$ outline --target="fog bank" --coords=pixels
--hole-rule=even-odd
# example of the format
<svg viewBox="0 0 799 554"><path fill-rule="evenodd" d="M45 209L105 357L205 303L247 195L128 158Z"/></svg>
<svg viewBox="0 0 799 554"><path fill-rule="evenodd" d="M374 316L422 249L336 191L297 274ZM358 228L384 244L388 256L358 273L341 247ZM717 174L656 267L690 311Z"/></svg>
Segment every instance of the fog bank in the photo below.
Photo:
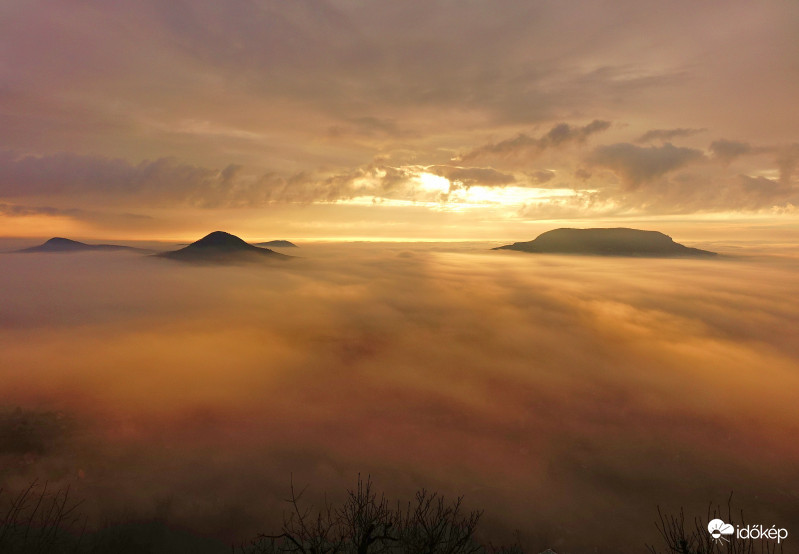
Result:
<svg viewBox="0 0 799 554"><path fill-rule="evenodd" d="M421 485L465 497L468 507L486 509L485 530L508 539L516 528L530 550L641 552L644 541L655 541L656 505L704 514L708 501L725 502L731 490L750 521L790 528L798 521L796 392L799 388L799 258L782 244L776 257L766 247L715 260L614 259L486 251L487 244L311 244L297 250L300 259L275 267L196 267L130 253L2 255L0 279L0 427L10 424L15 406L36 415L24 441L14 434L0 446L0 479L13 488L36 477L71 486L93 518L156 515L196 531L231 541L278 527L291 475L314 498L342 493L360 470L392 496L406 497Z"/></svg>

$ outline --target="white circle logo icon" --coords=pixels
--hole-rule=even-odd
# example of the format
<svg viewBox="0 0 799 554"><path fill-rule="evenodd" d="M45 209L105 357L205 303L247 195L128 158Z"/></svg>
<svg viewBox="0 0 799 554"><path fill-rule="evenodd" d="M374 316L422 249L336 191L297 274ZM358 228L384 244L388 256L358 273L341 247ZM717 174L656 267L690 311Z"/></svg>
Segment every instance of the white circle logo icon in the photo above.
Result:
<svg viewBox="0 0 799 554"><path fill-rule="evenodd" d="M733 525L724 523L724 521L720 519L714 519L708 523L708 530L715 541L722 540L729 542L730 541L723 536L725 535L730 535L734 533L734 529Z"/></svg>

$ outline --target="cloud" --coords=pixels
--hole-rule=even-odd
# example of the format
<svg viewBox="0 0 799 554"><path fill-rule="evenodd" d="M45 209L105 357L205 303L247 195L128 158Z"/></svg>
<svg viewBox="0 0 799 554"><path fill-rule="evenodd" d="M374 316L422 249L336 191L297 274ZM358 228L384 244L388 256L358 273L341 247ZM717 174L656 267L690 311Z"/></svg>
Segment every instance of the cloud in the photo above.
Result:
<svg viewBox="0 0 799 554"><path fill-rule="evenodd" d="M323 128L340 137L354 136L353 144L339 145L347 156L360 156L368 143L401 137L422 151L451 131L486 134L472 123L474 115L487 125L532 124L572 117L577 108L593 113L587 103L628 91L636 96L663 83L635 76L628 62L608 55L602 70L574 68L581 55L565 47L564 33L585 41L582 31L565 21L573 11L565 7L509 2L499 11L483 1L460 6L455 15L448 2L407 2L401 7L376 4L365 6L329 1L242 3L223 8L208 0L171 4L147 0L74 10L60 1L47 10L35 3L22 6L7 18L2 46L8 59L18 60L0 92L9 109L0 114L0 137L7 148L28 152L51 152L69 149L78 135L86 151L113 157L123 152L151 158L162 152L183 158L191 151L193 162L219 166L223 151L236 151L239 164L257 156L267 168L283 158L281 150L290 147L303 172L312 170L320 153L309 147ZM475 49L452 48L462 36L471 36ZM106 21L127 21L127 25L111 29ZM560 47L552 51L552 34L561 39ZM48 44L31 39L35 36L49 36ZM529 48L532 36L541 47Z"/></svg>
<svg viewBox="0 0 799 554"><path fill-rule="evenodd" d="M328 135L332 138L340 138L348 136L372 137L395 138L406 138L413 137L415 134L400 127L396 120L392 118L380 118L372 116L362 116L348 119L340 124L336 124L328 129Z"/></svg>
<svg viewBox="0 0 799 554"><path fill-rule="evenodd" d="M30 217L35 216L56 217L65 217L77 220L116 226L123 225L150 223L154 219L147 215L125 212L109 212L71 208L59 208L47 206L33 206L16 204L0 203L0 216L9 217Z"/></svg>
<svg viewBox="0 0 799 554"><path fill-rule="evenodd" d="M625 208L612 198L597 191L580 191L573 196L554 198L538 201L528 202L519 209L518 215L522 218L529 220L565 220L572 219L578 221L586 217L587 212L591 214L590 218L614 217L624 213Z"/></svg>
<svg viewBox="0 0 799 554"><path fill-rule="evenodd" d="M526 134L520 134L514 138L505 140L498 143L484 145L459 156L454 160L463 161L469 161L484 158L504 158L523 155L532 157L547 149L560 147L573 143L584 143L591 135L608 129L612 123L601 120L595 120L590 123L580 127L562 123L553 127L545 134L540 137L532 137Z"/></svg>
<svg viewBox="0 0 799 554"><path fill-rule="evenodd" d="M569 148L600 137L611 119L642 131L639 140L657 145L709 129L749 144L777 144L796 123L790 104L796 84L784 46L793 36L774 21L792 21L792 8L740 6L731 12L709 3L687 15L674 8L654 14L628 0L610 10L582 1L579 10L560 3L508 1L499 9L485 1L465 3L453 12L450 1L356 4L352 2L313 0L290 3L269 1L221 6L209 0L124 2L77 9L64 2L18 4L3 21L0 48L14 63L5 74L0 92L0 143L17 152L45 159L70 150L96 159L88 169L66 163L49 184L24 185L40 197L19 203L62 207L56 193L96 203L132 201L162 207L254 207L282 201L345 198L366 190L358 173L381 157L396 166L490 166L504 172L503 161L519 176L536 168L528 162L541 154L563 179L579 165ZM390 195L410 190L402 178L373 176ZM746 106L752 117L731 121L728 106ZM711 42L705 30L720 20L730 24ZM745 42L736 31L739 21L751 21ZM768 102L751 103L762 90L770 90ZM453 47L468 35L472 49ZM7 192L20 187L5 180L0 186ZM767 168L741 167L739 171L754 174ZM14 191L2 197L21 200L25 194ZM680 49L664 50L660 45L680 42ZM597 170L591 185L603 186ZM790 154L781 163L791 172ZM688 122L672 129L670 121ZM460 152L464 163L451 161Z"/></svg>
<svg viewBox="0 0 799 554"><path fill-rule="evenodd" d="M291 204L336 203L356 199L390 200L439 204L458 201L439 188L424 185L424 172L445 177L454 187L539 187L551 183L566 184L554 178L561 169L514 173L500 171L492 167L442 164L432 165L391 165L385 160L342 171L282 173L274 171L258 174L234 163L217 170L165 158L133 164L124 160L71 154L20 157L6 152L0 165L0 214L8 217L37 215L69 218L110 228L139 227L149 216L136 213L155 208L248 209ZM783 147L778 161L781 187L772 186L772 180L715 175L712 164L696 165L703 157L701 151L667 144L644 147L626 143L598 146L583 159L586 166L572 170L576 197L569 199L546 197L519 211L522 218L558 213L562 217L622 215L630 210L654 214L704 212L710 210L749 210L788 209L797 203L797 192L791 184L799 159L797 147ZM548 132L546 141L572 140L576 133ZM515 211L522 202L518 194L509 196ZM623 181L621 190L611 184L616 177ZM658 187L641 185L658 180ZM679 169L686 169L678 175L671 175Z"/></svg>
<svg viewBox="0 0 799 554"><path fill-rule="evenodd" d="M532 173L531 175L534 181L539 184L543 184L548 182L552 180L556 176L555 172L548 170L539 170Z"/></svg>
<svg viewBox="0 0 799 554"><path fill-rule="evenodd" d="M617 144L597 146L586 159L592 165L609 169L618 175L628 189L634 189L645 183L697 161L702 159L705 155L699 150L675 146L670 143L659 146L642 147L627 143L615 143Z"/></svg>
<svg viewBox="0 0 799 554"><path fill-rule="evenodd" d="M465 167L441 165L439 166L431 166L427 168L428 172L444 177L453 182L457 182L467 187L478 185L481 186L504 186L515 182L515 178L512 174L503 173L492 168L474 167Z"/></svg>
<svg viewBox="0 0 799 554"><path fill-rule="evenodd" d="M712 164L698 164L705 157L699 150L675 147L669 143L659 147L639 147L624 143L616 145L597 147L585 160L594 166L608 169L621 178L624 188L620 191L600 186L600 196L603 201L617 205L618 214L630 210L652 214L688 213L726 211L772 213L794 213L799 203L799 189L792 177L799 165L799 149L788 145L780 148L754 146L746 142L718 140L710 146L710 158L726 164L742 156L755 155L762 153L777 153L776 165L779 171L778 179L763 175L764 170L755 165L749 174L727 175L719 174ZM769 168L768 175L777 173ZM641 186L656 181L656 185ZM674 174L679 168L684 171Z"/></svg>
<svg viewBox="0 0 799 554"><path fill-rule="evenodd" d="M45 156L32 156L18 157L10 152L3 152L0 157L0 198L44 196L94 195L123 198L127 196L148 195L154 202L161 198L165 201L203 201L203 196L220 190L233 179L240 168L233 165L218 171L179 162L173 158L165 158L133 164L121 159L63 153Z"/></svg>
<svg viewBox="0 0 799 554"><path fill-rule="evenodd" d="M37 216L41 215L53 217L65 216L69 217L82 214L82 210L72 209L65 209L43 206L30 206L4 203L0 203L0 215L11 217L22 217Z"/></svg>
<svg viewBox="0 0 799 554"><path fill-rule="evenodd" d="M651 215L664 214L679 214L725 212L776 214L783 213L796 213L796 206L799 206L799 189L785 186L778 181L761 176L738 175L720 178L712 176L709 172L685 172L674 176L661 179L656 186L642 187L626 190L619 194L614 194L610 191L600 191L597 198L616 206L616 214L628 212L644 212Z"/></svg>
<svg viewBox="0 0 799 554"><path fill-rule="evenodd" d="M62 202L87 201L94 206L122 205L129 203L136 206L153 207L189 207L209 209L263 207L275 203L335 202L360 197L368 197L420 201L438 201L442 199L419 186L420 174L427 172L442 176L462 186L505 186L515 182L515 176L489 167L468 167L449 165L421 166L417 165L391 166L383 163L369 164L346 171L283 173L271 171L255 176L239 165L230 164L219 170L188 164L172 158L165 158L133 164L124 160L64 153L48 156L17 157L5 151L0 170L0 199L45 198ZM78 216L78 211L64 212L67 208L41 208L40 213L62 211L62 215ZM5 206L8 213L20 213L26 209L9 203Z"/></svg>
<svg viewBox="0 0 799 554"><path fill-rule="evenodd" d="M682 128L677 128L673 129L654 129L646 132L635 140L636 143L645 143L657 140L660 141L668 142L676 138L680 138L689 137L700 133L706 131L706 129Z"/></svg>
<svg viewBox="0 0 799 554"><path fill-rule="evenodd" d="M465 144L479 146L487 135L515 147L509 130L604 114L639 127L644 121L663 141L705 126L721 132L734 132L755 144L768 142L782 125L791 128L790 93L797 83L790 79L790 57L780 56L791 32L766 21L791 21L791 8L739 7L735 14L709 4L687 15L674 8L652 14L628 1L609 10L583 1L578 9L559 3L508 1L499 10L486 1L464 3L454 13L450 2L404 2L402 6L331 1L239 3L223 8L208 0L166 4L152 0L76 8L64 2L19 4L5 17L0 48L15 63L3 76L0 144L19 152L46 154L75 148L92 155L133 160L173 157L189 164L221 169L229 163L253 168L253 172L312 173L322 166L344 172L366 164L377 155L403 150L419 165L442 164ZM747 106L753 117L730 125L728 105ZM542 137L528 131L515 146L535 152ZM709 41L705 29L718 20L731 22L715 41ZM750 40L740 40L735 21L753 21ZM664 122L683 119L694 113L693 128L670 129ZM763 89L773 91L767 103L746 102ZM568 128L561 126L550 137L554 146ZM674 44L678 29L680 49L664 50L661 44ZM472 49L453 47L468 35ZM752 77L741 84L742 70ZM323 135L331 129L337 140Z"/></svg>
<svg viewBox="0 0 799 554"><path fill-rule="evenodd" d="M734 141L722 139L712 142L709 148L713 158L719 160L725 164L729 164L737 158L742 156L760 151L760 149L756 149L746 142Z"/></svg>
<svg viewBox="0 0 799 554"><path fill-rule="evenodd" d="M88 200L100 205L130 203L135 205L154 206L216 208L238 208L263 206L273 202L308 202L316 200L329 201L350 197L357 192L352 183L356 177L365 175L372 169L360 170L345 176L317 177L304 173L285 175L273 172L256 175L247 174L242 166L231 163L220 170L185 163L173 158L162 158L133 164L125 160L63 153L46 156L17 157L13 153L3 152L0 156L0 198L42 197L65 200L76 199Z"/></svg>
<svg viewBox="0 0 799 554"><path fill-rule="evenodd" d="M758 196L764 196L768 198L772 198L778 194L788 192L781 182L761 176L755 177L744 175L739 176L741 185L744 191L750 194Z"/></svg>
<svg viewBox="0 0 799 554"><path fill-rule="evenodd" d="M230 164L219 170L185 163L173 158L164 158L132 164L125 160L65 153L46 156L18 156L4 151L0 156L0 198L44 198L66 202L80 199L98 205L131 203L138 206L216 208L243 208L262 207L274 203L334 202L364 196L409 199L422 199L415 180L425 170L423 166L392 167L384 164L369 164L346 171L321 173L303 172L288 174L272 171L257 175L250 174L240 165ZM452 166L433 166L436 173L460 181L467 186L478 184L497 186L511 183L515 177L489 168L468 168Z"/></svg>
<svg viewBox="0 0 799 554"><path fill-rule="evenodd" d="M778 152L777 163L780 173L780 182L784 185L789 185L792 181L793 176L799 166L799 143L795 143L783 148Z"/></svg>

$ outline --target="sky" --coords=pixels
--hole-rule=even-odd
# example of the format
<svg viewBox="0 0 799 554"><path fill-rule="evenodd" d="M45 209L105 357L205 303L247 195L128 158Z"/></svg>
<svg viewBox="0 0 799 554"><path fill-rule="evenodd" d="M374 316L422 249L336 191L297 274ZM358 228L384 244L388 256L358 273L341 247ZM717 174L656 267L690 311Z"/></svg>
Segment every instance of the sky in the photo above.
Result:
<svg viewBox="0 0 799 554"><path fill-rule="evenodd" d="M250 238L528 239L533 224L584 226L607 222L659 228L672 222L756 221L765 226L793 226L799 194L799 38L799 4L783 0L690 2L410 0L401 2L333 0L215 2L210 0L90 2L7 0L0 5L0 236L187 240L219 228Z"/></svg>

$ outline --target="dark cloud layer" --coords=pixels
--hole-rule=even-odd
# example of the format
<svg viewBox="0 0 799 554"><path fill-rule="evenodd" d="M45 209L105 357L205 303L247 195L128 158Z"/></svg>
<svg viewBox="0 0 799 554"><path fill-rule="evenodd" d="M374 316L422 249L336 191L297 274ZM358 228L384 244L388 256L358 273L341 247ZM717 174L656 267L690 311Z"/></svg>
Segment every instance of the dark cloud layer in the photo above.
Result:
<svg viewBox="0 0 799 554"><path fill-rule="evenodd" d="M495 144L488 144L477 148L459 156L455 160L462 161L470 161L485 158L505 158L515 156L525 156L532 158L537 154L547 149L559 147L574 143L584 143L591 135L608 129L611 125L609 121L596 120L584 126L574 126L564 123L559 124L553 127L545 134L539 137L532 137L526 134L520 134L514 138L505 140Z"/></svg>
<svg viewBox="0 0 799 554"><path fill-rule="evenodd" d="M21 217L41 215L50 216L67 216L67 217L79 215L83 213L81 210L69 209L63 209L45 206L31 206L1 203L0 206L0 214L11 217Z"/></svg>
<svg viewBox="0 0 799 554"><path fill-rule="evenodd" d="M648 131L636 139L635 143L645 143L658 140L660 141L669 142L676 138L680 138L689 137L706 131L706 129L678 128L673 129L654 129Z"/></svg>
<svg viewBox="0 0 799 554"><path fill-rule="evenodd" d="M555 172L548 170L539 170L532 173L533 180L537 183L541 184L546 183L550 181L555 177Z"/></svg>
<svg viewBox="0 0 799 554"><path fill-rule="evenodd" d="M777 163L780 173L780 181L785 185L793 184L793 178L799 167L799 143L795 143L783 148L778 152L777 159Z"/></svg>
<svg viewBox="0 0 799 554"><path fill-rule="evenodd" d="M10 198L21 197L85 195L90 196L96 195L121 199L144 195L150 196L153 200L189 200L193 197L201 202L208 201L215 190L224 195L229 193L228 187L239 168L231 164L220 172L179 162L174 159L164 158L135 165L121 159L112 159L96 156L83 156L67 153L45 156L32 156L18 157L9 152L3 152L0 161L0 195Z"/></svg>
<svg viewBox="0 0 799 554"><path fill-rule="evenodd" d="M96 211L73 208L58 208L47 206L35 206L15 204L0 203L0 215L13 218L21 218L34 216L57 217L69 218L78 220L109 224L113 227L128 224L146 224L151 222L153 218L143 214Z"/></svg>
<svg viewBox="0 0 799 554"><path fill-rule="evenodd" d="M28 198L80 201L97 206L126 203L139 206L155 206L217 208L263 207L275 203L335 202L361 196L380 198L424 199L424 191L419 191L418 176L425 171L445 177L459 186L503 186L515 182L515 176L487 167L466 167L449 165L396 167L380 164L370 164L347 172L328 174L300 173L292 175L270 172L259 175L247 175L243 167L231 164L220 170L186 164L174 159L148 160L135 165L123 160L63 153L50 156L18 156L4 151L0 165L0 196L11 199ZM6 215L58 215L79 216L88 214L84 210L49 207L35 209L4 203Z"/></svg>
<svg viewBox="0 0 799 554"><path fill-rule="evenodd" d="M172 158L165 158L133 164L124 160L64 153L48 156L17 156L5 151L0 164L0 197L13 198L45 198L81 200L91 205L107 203L152 206L219 208L263 206L275 201L286 202L332 201L353 196L358 192L352 181L359 176L365 176L374 169L366 168L349 175L322 177L304 174L286 175L270 172L260 175L245 175L241 166L231 164L220 170L188 164Z"/></svg>
<svg viewBox="0 0 799 554"><path fill-rule="evenodd" d="M589 162L596 166L610 169L618 175L627 188L633 189L645 183L697 161L702 159L704 155L701 150L675 146L669 143L659 146L642 147L627 143L597 146L588 158Z"/></svg>
<svg viewBox="0 0 799 554"><path fill-rule="evenodd" d="M721 161L727 165L737 158L757 151L748 143L744 142L721 139L711 143L709 149L713 157Z"/></svg>
<svg viewBox="0 0 799 554"><path fill-rule="evenodd" d="M516 180L514 176L510 174L503 173L492 168L448 166L430 166L427 170L437 175L445 177L451 181L467 187L475 185L488 186L503 186L512 183Z"/></svg>
<svg viewBox="0 0 799 554"><path fill-rule="evenodd" d="M131 229L154 217L148 209L251 209L300 204L345 202L354 199L418 201L440 204L454 201L448 193L449 185L428 189L421 180L424 173L445 177L455 188L486 187L573 187L576 192L572 197L535 200L513 208L521 218L621 215L630 210L659 214L707 212L717 210L789 212L799 199L799 191L794 178L799 161L795 145L764 148L736 141L718 140L711 144L708 158L701 150L665 144L648 146L620 143L598 146L582 156L585 166L575 169L570 180L554 178L559 172L547 169L507 172L488 166L452 165L390 165L384 160L344 171L286 173L274 171L253 175L247 168L232 164L217 170L166 158L133 164L124 160L64 153L47 156L21 156L4 151L0 165L0 197L10 201L0 203L2 215L19 219L33 216L64 217L106 228ZM727 163L756 154L768 154L778 180L756 173L721 176L714 174L715 165L702 160L718 160ZM602 124L582 127L557 126L535 141L535 149L558 150L557 146L580 140ZM502 150L515 151L507 143Z"/></svg>

